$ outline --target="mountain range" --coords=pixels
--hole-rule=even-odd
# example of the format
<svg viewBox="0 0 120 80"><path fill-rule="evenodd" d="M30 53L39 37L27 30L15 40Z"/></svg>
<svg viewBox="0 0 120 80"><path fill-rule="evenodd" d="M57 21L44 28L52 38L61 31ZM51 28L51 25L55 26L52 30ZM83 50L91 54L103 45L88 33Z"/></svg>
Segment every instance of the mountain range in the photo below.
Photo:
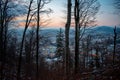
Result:
<svg viewBox="0 0 120 80"><path fill-rule="evenodd" d="M114 35L114 27L104 26L96 26L98 27L86 28L85 33L86 35L90 34L91 35L95 35L93 36L98 35L100 34L101 35L111 36L109 35ZM57 33L58 33L60 28L41 28L40 31L40 35L52 37L56 37ZM22 36L22 35L24 28L17 28L13 31L17 31L15 32L19 35L17 36ZM73 37L74 35L74 33L75 31L73 27L71 30L70 28L70 37ZM120 34L120 27L118 27L116 31L117 31L117 34ZM63 28L62 29L64 34L65 29ZM28 31L32 29L30 28L29 28Z"/></svg>

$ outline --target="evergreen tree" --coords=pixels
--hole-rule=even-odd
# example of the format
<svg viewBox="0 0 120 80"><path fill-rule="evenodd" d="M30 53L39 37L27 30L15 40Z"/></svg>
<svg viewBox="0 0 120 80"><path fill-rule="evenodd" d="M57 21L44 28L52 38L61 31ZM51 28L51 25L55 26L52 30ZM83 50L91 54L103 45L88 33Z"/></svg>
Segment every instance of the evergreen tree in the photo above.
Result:
<svg viewBox="0 0 120 80"><path fill-rule="evenodd" d="M64 54L64 35L62 30L61 27L56 36L56 47L57 45L56 52L56 57L62 58L63 60Z"/></svg>

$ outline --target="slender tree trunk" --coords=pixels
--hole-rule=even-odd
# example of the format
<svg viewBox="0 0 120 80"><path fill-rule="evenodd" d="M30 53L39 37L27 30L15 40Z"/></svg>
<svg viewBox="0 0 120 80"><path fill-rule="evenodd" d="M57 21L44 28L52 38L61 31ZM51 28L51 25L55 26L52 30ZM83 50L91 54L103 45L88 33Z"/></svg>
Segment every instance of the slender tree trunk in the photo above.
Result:
<svg viewBox="0 0 120 80"><path fill-rule="evenodd" d="M113 56L113 65L115 65L115 61L116 49L116 41L117 35L116 31L116 27L115 25L114 32L114 43Z"/></svg>
<svg viewBox="0 0 120 80"><path fill-rule="evenodd" d="M7 35L7 25L6 27L7 23L6 20L8 16L7 13L7 8L8 0L6 0L4 4L3 5L1 0L0 3L0 12L1 10L0 15L0 28L1 26L0 31L0 54L1 58L0 56L1 60L1 71L0 72L1 80L3 80L5 76L4 75L4 70L6 59L6 49Z"/></svg>
<svg viewBox="0 0 120 80"><path fill-rule="evenodd" d="M28 25L30 13L31 11L31 7L33 0L31 0L29 6L29 8L26 21L25 28L23 33L22 40L20 48L20 51L18 63L17 74L17 80L22 80L20 79L21 77L21 69L22 57L23 49L25 37L26 32L29 25Z"/></svg>
<svg viewBox="0 0 120 80"><path fill-rule="evenodd" d="M79 69L79 0L75 0L74 14L75 20L75 74L77 74Z"/></svg>
<svg viewBox="0 0 120 80"><path fill-rule="evenodd" d="M1 80L3 80L3 18L2 11L3 11L1 6L2 4L1 0L0 3L0 55L1 65L0 63L1 67L0 76L1 76Z"/></svg>
<svg viewBox="0 0 120 80"><path fill-rule="evenodd" d="M100 66L99 58L98 47L97 46L96 51L95 55L96 53L95 62L96 68L99 68Z"/></svg>
<svg viewBox="0 0 120 80"><path fill-rule="evenodd" d="M40 15L40 10L41 0L37 0L37 7L38 5L37 10L37 24L36 37L36 80L39 80L39 62L38 64L39 56L39 31L40 23L39 25L40 21L40 17L39 13Z"/></svg>
<svg viewBox="0 0 120 80"><path fill-rule="evenodd" d="M69 67L70 63L69 65L70 55L69 42L69 33L71 22L71 9L72 5L71 0L68 0L67 7L67 21L65 27L65 47L66 61L66 76L68 76L69 72Z"/></svg>
<svg viewBox="0 0 120 80"><path fill-rule="evenodd" d="M86 49L86 58L87 56L86 61L86 65L88 64L89 60L89 42L90 44L89 40L89 36L88 36ZM87 66L87 67L88 67L89 66Z"/></svg>

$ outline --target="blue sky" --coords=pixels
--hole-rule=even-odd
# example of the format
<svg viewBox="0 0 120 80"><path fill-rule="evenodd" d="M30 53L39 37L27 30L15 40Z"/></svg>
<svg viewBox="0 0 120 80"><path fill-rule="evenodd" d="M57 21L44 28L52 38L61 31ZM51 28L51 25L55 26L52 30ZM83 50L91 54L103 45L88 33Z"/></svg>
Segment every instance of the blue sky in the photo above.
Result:
<svg viewBox="0 0 120 80"><path fill-rule="evenodd" d="M109 26L120 25L120 18L119 17L120 15L115 14L115 10L116 11L113 4L115 3L113 1L115 0L99 0L100 4L101 2L101 7L99 12L97 16L98 23L101 23L98 25L105 25Z"/></svg>
<svg viewBox="0 0 120 80"><path fill-rule="evenodd" d="M114 0L99 0L99 1L101 5L101 7L99 13L98 12L96 19L97 17L97 24L101 26L103 25L106 26L110 26L119 25L120 24L120 20L119 15L113 14L115 13L115 9L113 3ZM66 9L65 5L67 0L52 0L52 2L47 6L52 9L53 9L54 14L53 12L50 16L51 19L53 20L50 22L53 22L49 25L54 26L63 26L63 18L61 18L66 16L64 12L65 9L66 11Z"/></svg>

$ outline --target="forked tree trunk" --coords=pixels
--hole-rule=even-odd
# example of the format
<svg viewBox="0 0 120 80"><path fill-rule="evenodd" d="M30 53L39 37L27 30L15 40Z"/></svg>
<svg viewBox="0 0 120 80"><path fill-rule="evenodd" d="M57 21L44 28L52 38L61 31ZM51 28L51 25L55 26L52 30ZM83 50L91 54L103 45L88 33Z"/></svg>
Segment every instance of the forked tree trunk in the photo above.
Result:
<svg viewBox="0 0 120 80"><path fill-rule="evenodd" d="M25 37L26 32L29 25L28 26L29 20L29 18L31 10L31 6L33 2L33 0L30 1L30 2L28 11L27 16L25 27L22 38L21 46L20 47L20 51L18 63L17 74L17 80L22 80L20 79L21 77L21 69L22 57L23 49Z"/></svg>
<svg viewBox="0 0 120 80"><path fill-rule="evenodd" d="M36 37L36 80L39 80L39 62L38 64L39 56L39 31L40 23L39 25L40 21L40 10L41 0L37 0L37 24Z"/></svg>

